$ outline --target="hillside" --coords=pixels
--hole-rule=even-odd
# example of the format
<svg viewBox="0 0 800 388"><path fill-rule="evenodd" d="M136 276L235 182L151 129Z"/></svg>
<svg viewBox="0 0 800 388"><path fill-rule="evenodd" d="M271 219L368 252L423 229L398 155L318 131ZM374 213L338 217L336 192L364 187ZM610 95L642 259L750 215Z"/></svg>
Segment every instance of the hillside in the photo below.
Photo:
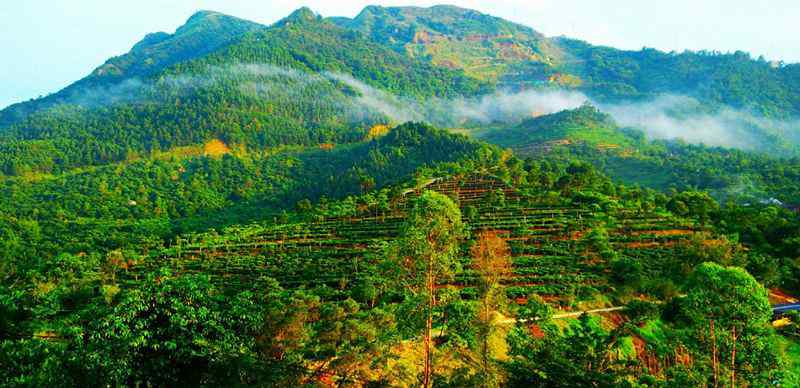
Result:
<svg viewBox="0 0 800 388"><path fill-rule="evenodd" d="M551 66L563 56L559 49L541 34L528 27L516 24L471 10L450 6L436 6L428 8L406 7L385 7L369 6L353 19L336 19L338 24L361 32L375 40L390 46L413 57L428 58L433 64L449 68L462 69L469 75L479 79L497 82L519 68L527 68L531 70L524 75L536 79L546 79L547 67Z"/></svg>
<svg viewBox="0 0 800 388"><path fill-rule="evenodd" d="M623 132L609 115L602 113L590 105L585 105L575 110L567 110L553 114L528 119L516 126L508 129L498 130L486 133L483 137L487 141L515 149L519 154L524 155L534 152L538 149L557 144L585 143L600 148L630 148L636 142L631 134Z"/></svg>
<svg viewBox="0 0 800 388"><path fill-rule="evenodd" d="M213 12L199 12L172 34L157 33L144 38L127 54L109 60L85 78L48 97L11 106L0 113L0 173L11 175L59 172L78 167L107 164L177 147L201 144L214 139L255 149L283 144L307 145L350 142L361 137L366 128L389 121L419 120L432 112L419 112L420 108L447 99L479 97L498 91L561 88L585 92L590 98L606 102L647 101L660 95L677 94L695 97L700 104L691 111L666 112L670 115L710 115L733 108L756 117L742 121L735 115L733 125L744 127L744 136L757 140L752 148L764 152L778 145L781 155L795 155L798 137L790 124L762 121L758 117L789 120L799 114L797 65L776 66L741 54L682 53L668 54L652 50L627 52L560 38L546 38L532 29L470 10L442 6L429 8L368 7L354 19L325 19L304 8L269 28Z"/></svg>
<svg viewBox="0 0 800 388"><path fill-rule="evenodd" d="M235 42L174 64L143 78L135 75L97 90L80 82L69 88L71 97L51 107L38 108L35 101L28 104L35 112L0 129L0 171L12 176L28 173L58 172L89 165L103 165L178 147L204 143L213 139L221 139L229 145L255 149L286 144L309 145L352 142L363 137L369 127L389 120L385 112L368 102L373 93L369 85L410 97L441 96L478 93L481 84L456 72L415 61L320 19L303 19L298 23L282 23L247 34L238 34ZM214 29L194 19L178 31L198 29L204 33L214 34Z"/></svg>
<svg viewBox="0 0 800 388"><path fill-rule="evenodd" d="M451 6L438 6L429 8L407 7L372 7L366 8L353 19L339 18L333 20L339 24L361 32L410 56L424 58L439 66L462 69L473 77L492 81L498 88L523 89L552 86L577 89L600 101L642 100L666 93L696 97L712 110L727 106L769 117L795 117L800 114L800 95L797 91L799 66L771 63L761 59L753 59L743 51L729 54L705 52L666 53L646 48L639 51L626 51L608 47L594 46L582 41L562 37L548 38L530 28L474 11Z"/></svg>
<svg viewBox="0 0 800 388"><path fill-rule="evenodd" d="M547 160L559 159L566 160L578 159L591 163L615 180L632 185L640 185L662 191L673 189L684 190L695 188L712 192L720 201L735 200L742 202L766 202L775 201L790 207L800 202L800 187L796 184L800 170L800 162L797 158L787 159L774 158L767 155L722 148L688 144L678 141L667 141L649 140L640 132L635 129L621 127L608 115L589 105L580 108L529 119L514 127L484 132L481 136L483 140L513 149L518 156Z"/></svg>
<svg viewBox="0 0 800 388"><path fill-rule="evenodd" d="M47 108L60 103L93 102L101 100L103 96L96 99L86 95L91 91L106 89L135 78L147 78L173 64L202 56L235 41L248 32L264 28L259 24L214 12L200 11L189 18L186 23L171 34L160 32L149 34L133 46L129 52L118 57L111 58L86 77L58 92L38 100L26 103L15 104L0 112L0 124L16 121L30 113Z"/></svg>
<svg viewBox="0 0 800 388"><path fill-rule="evenodd" d="M451 177L442 177L399 194L397 190L385 190L307 211L295 223L238 226L226 230L220 234L183 236L181 244L161 252L133 269L134 278L153 270L149 266L170 266L180 273L210 273L223 287L245 285L267 275L286 287L325 285L344 290L360 285L376 275L379 258L374 251L398 238L404 221L416 197L426 190L433 190L453 198L460 208L464 221L473 232L472 237L477 238L479 233L497 234L509 243L513 265L510 273L502 276L501 282L508 297L515 299L537 294L557 306L567 307L609 296L615 287L611 278L611 257L625 257L642 261L648 280L670 276L671 264L659 261L670 255L681 256L694 244L702 244L707 235L704 227L696 221L673 216L663 209L633 209L622 198L579 192L554 199L546 197L543 191L524 191L490 175L458 175ZM472 270L468 257L462 257L464 272L456 277L452 284L466 297L475 295L478 275ZM465 240L462 252L466 252L476 240ZM586 190L598 182L587 182L588 187L571 187ZM604 249L612 249L617 253L613 255Z"/></svg>
<svg viewBox="0 0 800 388"><path fill-rule="evenodd" d="M774 278L771 271L722 233L713 203L688 192L669 198L651 191L616 186L585 164L555 167L546 162L523 165L498 153L493 161L485 155L426 171L414 180L339 201L299 204L296 211L256 223L179 236L169 247L152 247L147 251L114 250L105 259L83 253L65 254L39 264L26 263L26 271L45 273L53 288L35 291L52 299L51 312L36 312L36 335L51 339L28 351L63 367L47 373L75 383L93 378L109 367L120 368L118 378L149 382L198 381L212 385L228 379L179 355L190 351L193 359L228 364L242 355L265 361L263 368L236 363L237 379L277 383L298 380L407 382L419 357L420 340L415 334L415 297L393 281L397 268L391 252L408 238L409 219L421 201L435 192L453 199L467 233L456 251L454 273L436 284L440 299L435 308L438 379L480 379L481 369L469 361L484 352L507 362L526 362L528 356L514 356L521 346L585 345L619 366L581 369L583 378L629 381L642 373L657 381L665 379L669 370L709 362L707 352L682 350L694 341L685 328L704 330L705 321L696 324L686 315L678 289L696 295L692 282L703 274L693 269L700 254L704 261L736 262L750 269L761 281L792 285L791 275ZM476 264L482 244L501 244L509 268L488 277L485 267ZM552 372L579 360L567 349L563 356L540 354L534 357ZM263 330L277 330L284 339L264 350L246 338ZM86 346L76 347L65 334L81 329L80 316L94 321ZM178 344L181 353L161 352L158 344L173 338L182 341L191 332L202 342ZM585 330L610 343L584 343L572 330ZM39 302L12 295L16 309L36 307ZM509 365L507 379L528 379L533 375ZM13 317L6 333L25 331L26 322ZM151 333L133 342L125 334L144 326ZM603 307L612 312L576 319L581 311ZM691 354L694 360L676 364L675 349ZM5 349L15 356L26 343L5 342ZM487 318L477 313L488 302L498 311ZM568 381L560 372L547 376L546 382ZM761 355L776 361L782 354L772 348ZM489 302L493 287L498 287L501 302ZM147 361L154 358L169 363L169 370ZM482 338L492 338L493 347L481 350ZM73 364L74 357L90 357L94 362ZM777 262L784 271L796 270L790 262ZM127 369L126 364L147 365L147 369ZM98 260L103 263L96 273L89 268ZM758 376L744 374L743 380L760 381ZM716 263L702 271L723 271ZM667 301L664 313L655 301ZM232 345L237 351L216 349ZM56 276L54 267L69 277ZM523 321L536 316L534 325Z"/></svg>
<svg viewBox="0 0 800 388"><path fill-rule="evenodd" d="M606 47L593 46L584 42L561 38L556 40L563 49L571 53L576 59L565 66L563 71L578 77L584 82L581 88L589 94L602 100L641 99L664 93L694 96L711 108L727 106L754 112L760 115L779 118L796 117L800 112L800 97L796 88L800 71L800 64L778 65L762 59L753 59L747 53L739 52L726 54L706 52L665 53L652 49L643 49L639 51L624 51Z"/></svg>
<svg viewBox="0 0 800 388"><path fill-rule="evenodd" d="M196 231L271 217L303 200L317 202L322 198L335 199L387 186L406 179L422 167L457 161L472 155L484 146L461 136L449 134L424 125L407 124L392 129L382 137L350 144L307 147L289 147L261 154L225 149L222 154L209 154L208 150L187 148L159 155L154 160L142 160L35 179L15 178L0 182L1 201L0 229L7 242L4 252L8 260L23 260L34 252L53 254L68 252L90 254L109 248L142 249L141 245L169 239L179 231ZM46 208L39 205L54 198L59 200ZM34 229L37 236L32 240L25 237Z"/></svg>

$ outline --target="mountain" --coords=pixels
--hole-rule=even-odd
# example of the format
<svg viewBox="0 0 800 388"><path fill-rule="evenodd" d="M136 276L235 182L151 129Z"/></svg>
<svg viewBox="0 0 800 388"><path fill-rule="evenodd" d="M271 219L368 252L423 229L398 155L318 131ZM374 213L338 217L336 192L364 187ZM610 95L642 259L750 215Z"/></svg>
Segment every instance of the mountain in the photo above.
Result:
<svg viewBox="0 0 800 388"><path fill-rule="evenodd" d="M120 73L121 81L105 82L106 72L97 72L52 97L9 108L4 114L7 118L22 110L31 112L0 127L0 171L14 175L29 172L56 172L89 165L103 165L158 151L220 139L230 145L255 149L286 144L307 145L348 142L360 139L373 124L390 122L382 105L375 106L372 88L413 98L426 98L477 94L484 88L483 84L460 73L407 57L341 27L299 11L275 26L243 32L235 20L212 14L197 14L175 34L177 48L186 39L217 35L217 29L232 23L224 40L227 44L209 52L205 49L181 60L171 57L176 63L144 73ZM169 49L171 39L158 44L151 42L110 64L133 63L131 72L140 68L133 59L138 58L151 47Z"/></svg>
<svg viewBox="0 0 800 388"><path fill-rule="evenodd" d="M632 185L640 185L662 191L696 189L707 190L722 202L730 199L755 202L772 200L788 204L800 204L800 189L793 182L800 178L800 162L797 158L779 159L765 155L732 149L687 144L680 141L650 140L640 130L622 127L609 115L590 105L528 119L514 127L494 130L481 134L481 139L512 149L518 156L546 160L581 160L591 164L615 180Z"/></svg>
<svg viewBox="0 0 800 388"><path fill-rule="evenodd" d="M426 58L436 65L464 70L468 75L484 80L509 83L513 73L527 68L525 76L537 79L546 79L544 72L564 55L561 50L543 35L530 28L472 10L451 6L436 6L428 8L410 7L391 7L369 6L353 19L337 19L338 24L361 32L378 41L414 57Z"/></svg>
<svg viewBox="0 0 800 388"><path fill-rule="evenodd" d="M785 65L760 59L754 60L742 52L727 54L708 52L666 53L646 48L639 51L628 51L594 45L565 37L548 38L530 28L474 11L451 6L438 6L427 8L370 6L353 19L337 18L336 23L361 32L410 56L424 58L439 66L462 69L470 76L491 82L501 89L522 89L554 86L579 90L600 101L643 100L665 93L694 96L712 108L727 106L754 112L767 117L787 118L800 115L800 95L797 90L800 65Z"/></svg>
<svg viewBox="0 0 800 388"><path fill-rule="evenodd" d="M490 132L481 138L488 141L506 147L513 148L525 156L527 148L535 148L557 143L568 144L580 142L599 147L629 147L633 141L622 132L611 116L601 112L596 108L588 104L579 108L527 119L516 126L511 128Z"/></svg>
<svg viewBox="0 0 800 388"><path fill-rule="evenodd" d="M498 91L563 88L582 92L599 102L647 101L663 94L683 94L698 99L697 113L708 114L731 108L764 118L790 120L800 112L797 65L778 66L740 54L722 55L703 53L666 54L651 49L633 52L593 46L564 38L548 38L530 28L470 10L450 6L424 7L367 7L356 18L324 18L305 8L268 27L212 12L198 12L173 34L153 33L134 46L130 53L109 60L87 77L50 96L10 107L0 112L0 172L9 175L63 171L78 167L113 163L162 150L220 139L229 145L255 149L282 144L344 143L359 139L374 124L425 118L403 99L391 101L392 96L424 101L477 97ZM775 140L757 143L756 150L766 151L780 142L795 142L798 137L790 131L772 129L773 122L748 121L753 137L774 136Z"/></svg>
<svg viewBox="0 0 800 388"><path fill-rule="evenodd" d="M185 24L180 27L172 34L162 32L149 34L141 41L134 45L130 52L121 56L109 59L106 63L94 70L88 79L98 82L135 77L147 77L176 63L198 58L236 41L249 32L260 30L266 27L259 24L211 11L199 11L190 17Z"/></svg>
<svg viewBox="0 0 800 388"><path fill-rule="evenodd" d="M276 26L286 26L292 24L299 24L316 22L321 20L321 16L315 13L314 11L307 7L301 7L293 12L285 18L282 19L276 23Z"/></svg>
<svg viewBox="0 0 800 388"><path fill-rule="evenodd" d="M646 103L659 96L677 94L692 96L696 102L664 113L678 118L695 115L704 120L718 113L738 109L732 119L739 132L728 131L735 137L747 140L751 150L784 156L796 155L798 135L790 123L798 110L798 65L775 65L740 54L662 53L654 50L622 51L563 38L548 38L530 28L470 10L449 6L426 7L367 7L354 18L323 18L309 9L301 9L269 27L212 12L198 12L173 34L153 33L135 45L129 53L110 60L82 80L49 97L9 107L0 113L0 173L9 176L57 174L75 169L124 162L180 148L220 141L230 148L260 152L266 147L353 143L361 141L372 126L445 117L457 109L482 109L480 100L497 92L551 90L555 88L580 92L602 104ZM530 133L558 129L561 118L554 121L532 120L503 126L517 129L484 138L492 142L518 149L539 140L525 138ZM624 141L616 132L588 125L582 138L614 137L612 143ZM484 130L487 123L464 123Z"/></svg>
<svg viewBox="0 0 800 388"><path fill-rule="evenodd" d="M448 5L440 5L427 8L417 7L392 7L368 6L353 19L339 22L352 28L364 31L375 38L404 44L412 42L424 32L442 38L467 39L471 37L487 37L504 35L513 38L517 37L523 39L545 39L543 35L528 27L506 21L502 19L471 10Z"/></svg>
<svg viewBox="0 0 800 388"><path fill-rule="evenodd" d="M444 117L458 109L483 109L482 102L506 90L510 76L536 82L516 87L534 92L559 87L583 92L600 101L643 100L667 93L694 95L698 104L669 113L680 116L699 111L709 115L722 106L749 109L756 120L793 116L798 65L775 65L740 54L634 52L594 46L564 38L548 38L530 28L455 6L426 7L368 7L355 18L323 18L305 7L269 27L212 12L198 12L173 34L153 33L134 46L130 53L110 60L82 80L53 95L4 109L0 135L0 172L9 216L16 222L62 219L98 222L111 218L135 222L166 218L167 229L158 236L249 219L244 215L278 211L301 199L340 198L368 187L388 185L434 164L453 163L487 147L444 136L443 143L432 146L441 132L406 133L411 146L374 146L388 130L408 121L432 117L416 110L427 107ZM512 122L469 122L476 139L512 149L518 156L567 164L577 160L590 164L616 181L665 191L697 189L709 190L716 199L752 203L776 201L787 207L800 203L798 159L773 157L793 153L786 136L747 129L761 141L755 149L772 155L649 139L637 128L623 128L603 110L587 106ZM477 74L466 62L490 56L497 76ZM457 65L441 63L442 53L467 61ZM62 201L51 212L40 208L41 201ZM528 54L505 56L506 49ZM431 151L438 147L446 156Z"/></svg>
<svg viewBox="0 0 800 388"><path fill-rule="evenodd" d="M176 63L199 57L233 42L244 34L261 29L266 27L259 24L211 11L200 11L191 16L184 25L180 27L172 34L158 32L149 34L133 46L128 53L108 60L86 77L58 92L30 103L15 104L0 112L0 123L8 122L32 112L52 106L59 103L69 103L86 93L86 89L107 87L132 78L146 78Z"/></svg>
<svg viewBox="0 0 800 388"><path fill-rule="evenodd" d="M595 97L608 101L652 98L659 94L680 94L695 97L710 107L730 106L767 117L786 118L800 116L800 95L796 89L800 68L799 64L785 65L767 61L762 58L755 60L742 51L729 54L705 52L666 53L646 48L639 51L625 51L607 47L593 46L585 42L564 38L558 38L554 41L575 59L564 65L562 71L581 80L580 89Z"/></svg>

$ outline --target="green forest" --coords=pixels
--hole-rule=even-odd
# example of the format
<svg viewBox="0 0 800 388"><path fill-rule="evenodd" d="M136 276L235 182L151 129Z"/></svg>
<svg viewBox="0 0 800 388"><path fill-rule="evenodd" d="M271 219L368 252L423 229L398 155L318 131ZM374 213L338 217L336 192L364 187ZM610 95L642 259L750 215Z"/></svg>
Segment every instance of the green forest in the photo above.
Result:
<svg viewBox="0 0 800 388"><path fill-rule="evenodd" d="M155 32L62 91L0 110L0 387L188 386L442 387L800 387L800 185L800 136L770 126L800 117L800 72L796 64L772 63L745 53L625 51L565 38L549 38L525 26L450 5L425 8L369 6L354 18L325 18L304 7L269 27L211 11L198 12L172 34ZM604 106L647 102L664 95L686 95L697 103L674 116L737 110L764 124L747 134L760 136L762 148L749 150L707 145L679 138L653 138L646 128L624 126ZM509 92L574 93L588 98L580 106L529 112L519 119L460 119L458 111Z"/></svg>

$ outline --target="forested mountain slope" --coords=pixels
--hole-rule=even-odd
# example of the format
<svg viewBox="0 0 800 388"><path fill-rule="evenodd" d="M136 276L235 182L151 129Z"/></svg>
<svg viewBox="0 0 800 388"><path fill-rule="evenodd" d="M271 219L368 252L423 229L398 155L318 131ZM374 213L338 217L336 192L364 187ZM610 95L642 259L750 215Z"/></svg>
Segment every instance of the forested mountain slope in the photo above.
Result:
<svg viewBox="0 0 800 388"><path fill-rule="evenodd" d="M514 127L486 132L481 136L484 140L513 149L518 156L545 160L580 159L593 164L614 179L627 184L640 185L664 191L671 189L685 190L692 188L711 191L720 201L735 200L743 202L774 202L792 206L800 203L800 161L796 158L780 159L760 154L730 149L687 144L679 141L650 141L637 129L620 127L610 116L589 105L579 108L526 120Z"/></svg>
<svg viewBox="0 0 800 388"><path fill-rule="evenodd" d="M0 123L8 123L23 117L27 114L60 103L101 103L104 96L92 96L91 93L102 94L102 89L133 78L145 78L156 73L173 64L201 56L237 40L245 33L263 28L260 24L209 11L200 11L195 14L172 34L162 32L152 33L134 45L128 53L108 60L86 77L76 82L65 89L41 99L13 105L0 112ZM127 85L127 90L119 90L135 92L135 85Z"/></svg>
<svg viewBox="0 0 800 388"><path fill-rule="evenodd" d="M168 239L180 232L217 228L234 223L275 217L284 209L292 209L298 201L318 201L323 198L336 199L384 187L409 178L420 168L470 157L486 146L459 135L454 135L420 124L406 124L390 130L380 137L352 144L317 147L291 147L262 154L220 149L181 149L182 153L164 153L153 159L94 168L33 180L14 178L0 182L1 201L0 232L4 239L4 255L7 260L29 260L37 254L68 252L89 254L108 248L141 249L143 245Z"/></svg>
<svg viewBox="0 0 800 388"><path fill-rule="evenodd" d="M648 98L662 93L681 94L694 96L711 107L728 106L754 112L765 117L785 118L800 116L800 93L798 87L800 80L800 65L769 62L762 58L754 59L744 52L728 54L704 52L666 53L651 49L644 49L640 51L624 51L606 47L593 46L584 42L559 37L555 42L576 59L562 67L564 71L580 78L584 82L580 88L591 95L606 100Z"/></svg>
<svg viewBox="0 0 800 388"><path fill-rule="evenodd" d="M769 117L788 117L800 115L800 66L752 58L742 51L731 54L704 52L666 53L651 49L628 51L593 45L566 37L547 38L533 29L474 11L451 6L438 6L429 8L369 6L353 19L335 18L336 23L363 32L377 41L387 44L411 56L426 58L440 66L463 69L472 76L493 81L498 87L515 89L551 86L571 88L583 91L593 98L603 101L648 99L663 93L693 96L702 101L708 109L717 109L721 106L729 106Z"/></svg>
<svg viewBox="0 0 800 388"><path fill-rule="evenodd" d="M54 95L10 107L0 112L0 173L7 175L62 171L86 165L101 165L176 147L221 139L229 145L259 148L281 144L310 144L350 142L359 138L370 125L400 118L419 118L415 108L387 106L381 92L416 99L477 97L494 91L563 88L585 92L590 98L607 101L649 100L665 93L694 96L701 104L671 114L712 114L724 108L738 109L762 118L789 119L799 114L797 65L783 65L750 59L746 54L664 53L653 50L631 52L593 46L564 38L550 39L526 27L473 11L447 6L427 8L394 8L368 7L354 19L322 18L305 8L269 27L211 12L199 12L173 34L150 34L127 54L110 60L87 77ZM755 136L770 136L776 139L757 146L761 152L780 142L795 142L799 137L790 130L771 128L774 123L749 123Z"/></svg>
<svg viewBox="0 0 800 388"><path fill-rule="evenodd" d="M117 249L105 254L80 252L3 263L17 281L36 285L29 289L15 285L2 290L1 361L0 381L14 385L106 381L214 385L239 383L281 385L302 381L406 384L417 380L425 312L416 283L403 280L416 275L403 251L414 235L413 217L430 197L447 204L463 233L452 255L452 271L436 279L437 302L431 311L435 334L435 379L475 387L489 375L505 386L571 386L578 378L586 384L607 380L612 386L637 381L656 383L682 378L695 387L711 380L712 344L698 340L713 319L719 333L737 329L739 362L745 367L737 379L755 385L785 379L784 353L776 344L779 338L769 323L771 313L763 284L796 287L797 264L750 241L752 237L767 238L770 248L793 249L797 243L780 243L782 232L796 233L800 225L796 220L743 239L753 252L727 236L726 218L737 217L740 228L760 220L759 210L735 215L700 193L679 193L671 197L651 191L616 185L585 163L523 162L497 150L482 149L463 161L439 166L394 186L337 201L298 204L297 210L272 220L181 236L167 247L155 244L141 250ZM559 318L557 312L613 305L627 306L623 312L599 317ZM587 363L583 349L610 364ZM775 213L767 222L776 226L786 213ZM748 268L756 278L739 268L723 266L733 264ZM729 347L734 341L723 336L719 343ZM483 356L493 367L473 362ZM730 319L743 311L747 319ZM533 366L548 373L531 373Z"/></svg>
<svg viewBox="0 0 800 388"><path fill-rule="evenodd" d="M374 123L387 123L388 119L381 110L358 101L367 91L358 89L362 84L353 78L395 93L415 97L447 96L479 93L482 84L459 73L411 59L324 20L297 14L272 27L237 36L237 41L208 54L188 59L146 76L104 81L100 90L79 83L73 86L76 96L51 107L37 108L35 112L0 129L0 170L7 175L19 175L31 172L57 172L88 165L99 165L126 160L159 151L220 139L232 147L242 146L251 149L290 144L313 145L324 143L345 143L360 140Z"/></svg>

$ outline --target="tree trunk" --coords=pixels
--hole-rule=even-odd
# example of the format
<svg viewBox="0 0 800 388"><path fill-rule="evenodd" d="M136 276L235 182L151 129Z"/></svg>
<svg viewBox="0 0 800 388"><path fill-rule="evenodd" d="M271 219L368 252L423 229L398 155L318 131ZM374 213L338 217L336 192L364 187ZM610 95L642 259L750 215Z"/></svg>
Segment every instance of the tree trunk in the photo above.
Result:
<svg viewBox="0 0 800 388"><path fill-rule="evenodd" d="M491 332L490 324L490 303L488 299L491 297L491 287L484 299L484 308L483 319L484 331L483 336L481 356L482 356L482 362L485 376L488 376L489 370L489 336Z"/></svg>
<svg viewBox="0 0 800 388"><path fill-rule="evenodd" d="M718 388L718 381L719 377L718 373L717 356L717 348L715 332L715 327L713 319L710 323L710 333L713 341L712 348L712 364L714 383L714 388Z"/></svg>
<svg viewBox="0 0 800 388"><path fill-rule="evenodd" d="M737 339L736 328L735 325L732 329L732 341L733 343L731 359L731 387L734 388L736 387L736 351Z"/></svg>
<svg viewBox="0 0 800 388"><path fill-rule="evenodd" d="M424 364L424 376L423 387L428 388L432 385L430 379L432 374L431 355L432 327L432 321L434 298L433 267L431 260L429 258L427 283L428 289L428 309L424 342L424 355L425 359Z"/></svg>

